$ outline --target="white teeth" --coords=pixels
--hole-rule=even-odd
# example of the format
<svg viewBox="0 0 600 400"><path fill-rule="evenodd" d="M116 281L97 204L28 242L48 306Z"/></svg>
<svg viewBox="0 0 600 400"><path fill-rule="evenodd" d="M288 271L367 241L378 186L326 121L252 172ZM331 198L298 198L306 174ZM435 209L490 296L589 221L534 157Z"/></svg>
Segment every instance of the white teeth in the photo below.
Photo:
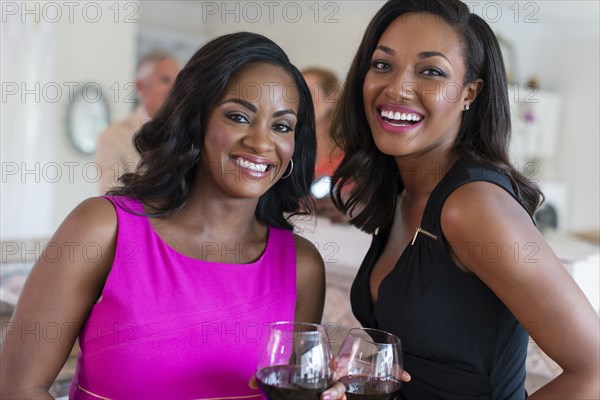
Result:
<svg viewBox="0 0 600 400"><path fill-rule="evenodd" d="M267 164L256 164L244 159L240 158L235 158L234 161L236 164L244 168L245 168L258 172L265 172L268 166Z"/></svg>
<svg viewBox="0 0 600 400"><path fill-rule="evenodd" d="M384 118L392 120L401 121L399 120L408 121L413 121L417 122L421 120L422 118L423 117L415 113L404 113L396 112L385 110L381 110L380 115Z"/></svg>

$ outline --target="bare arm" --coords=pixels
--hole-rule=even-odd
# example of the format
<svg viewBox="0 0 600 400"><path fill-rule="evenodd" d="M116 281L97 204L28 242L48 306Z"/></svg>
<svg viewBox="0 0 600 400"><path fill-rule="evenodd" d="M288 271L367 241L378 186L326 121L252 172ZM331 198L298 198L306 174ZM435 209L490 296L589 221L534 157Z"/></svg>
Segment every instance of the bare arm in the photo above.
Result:
<svg viewBox="0 0 600 400"><path fill-rule="evenodd" d="M598 316L591 305L532 222L527 214L508 193L495 185L483 182L476 182L462 186L450 195L442 211L442 228L460 263L478 276L506 305L524 327L528 327L532 337L542 350L558 363L563 370L562 374L535 393L529 398L584 399L600 398L600 328ZM485 244L493 244L500 257L488 257L482 249ZM535 254L526 250L533 249Z"/></svg>
<svg viewBox="0 0 600 400"><path fill-rule="evenodd" d="M297 235L295 235L295 241L297 252L297 297L295 315L295 320L305 322L320 323L323 311L325 298L325 274L324 263L321 256L318 251L311 242Z"/></svg>
<svg viewBox="0 0 600 400"><path fill-rule="evenodd" d="M34 266L26 282L11 320L11 329L3 344L0 357L2 366L0 373L1 398L20 399L51 399L48 390L66 361L91 308L100 295L114 257L114 243L116 236L117 222L115 210L107 199L95 198L83 202L73 210L58 229ZM46 338L44 332L60 332Z"/></svg>

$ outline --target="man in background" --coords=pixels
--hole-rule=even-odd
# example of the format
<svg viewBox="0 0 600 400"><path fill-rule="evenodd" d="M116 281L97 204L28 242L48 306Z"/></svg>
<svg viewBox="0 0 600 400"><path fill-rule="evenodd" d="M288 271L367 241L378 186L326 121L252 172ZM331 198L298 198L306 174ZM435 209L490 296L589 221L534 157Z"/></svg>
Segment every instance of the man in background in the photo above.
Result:
<svg viewBox="0 0 600 400"><path fill-rule="evenodd" d="M139 162L139 156L134 147L131 139L141 126L155 115L165 99L179 71L179 65L175 58L169 53L156 50L143 55L138 63L135 82L137 93L140 103L134 112L124 120L112 124L99 135L96 152L96 160L101 170L100 190L103 194L108 190L118 184L118 178L125 172L133 171Z"/></svg>

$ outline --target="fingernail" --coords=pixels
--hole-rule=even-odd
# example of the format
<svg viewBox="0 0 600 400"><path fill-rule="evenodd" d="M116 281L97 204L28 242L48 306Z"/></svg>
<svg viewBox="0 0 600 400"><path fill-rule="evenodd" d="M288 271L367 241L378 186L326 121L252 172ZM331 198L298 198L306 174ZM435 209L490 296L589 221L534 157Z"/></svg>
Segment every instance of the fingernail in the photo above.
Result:
<svg viewBox="0 0 600 400"><path fill-rule="evenodd" d="M332 397L330 393L324 393L322 397L322 400L332 400Z"/></svg>

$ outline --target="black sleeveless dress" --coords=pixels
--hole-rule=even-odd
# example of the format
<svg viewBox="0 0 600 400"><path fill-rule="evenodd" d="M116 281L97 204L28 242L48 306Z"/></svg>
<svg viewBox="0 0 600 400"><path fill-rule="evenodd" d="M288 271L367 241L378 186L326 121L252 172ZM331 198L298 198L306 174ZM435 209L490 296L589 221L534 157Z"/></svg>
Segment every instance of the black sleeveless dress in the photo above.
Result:
<svg viewBox="0 0 600 400"><path fill-rule="evenodd" d="M450 169L430 195L423 216L421 228L437 236L436 240L424 234L418 234L414 245L408 244L392 271L381 282L376 303L373 307L370 297L369 279L372 268L385 247L389 231L384 231L375 236L352 286L351 301L354 314L363 326L392 332L401 338L406 372L411 374L412 380L402 386L400 399L454 399L459 400L482 399L523 399L527 396L524 386L528 337L527 333L499 298L474 274L462 272L452 260L440 224L441 209L446 199L455 189L468 182L487 181L502 187L518 201L508 178L499 172L459 159ZM491 243L474 243L471 248L475 251L485 251L489 258L498 257L498 247Z"/></svg>

